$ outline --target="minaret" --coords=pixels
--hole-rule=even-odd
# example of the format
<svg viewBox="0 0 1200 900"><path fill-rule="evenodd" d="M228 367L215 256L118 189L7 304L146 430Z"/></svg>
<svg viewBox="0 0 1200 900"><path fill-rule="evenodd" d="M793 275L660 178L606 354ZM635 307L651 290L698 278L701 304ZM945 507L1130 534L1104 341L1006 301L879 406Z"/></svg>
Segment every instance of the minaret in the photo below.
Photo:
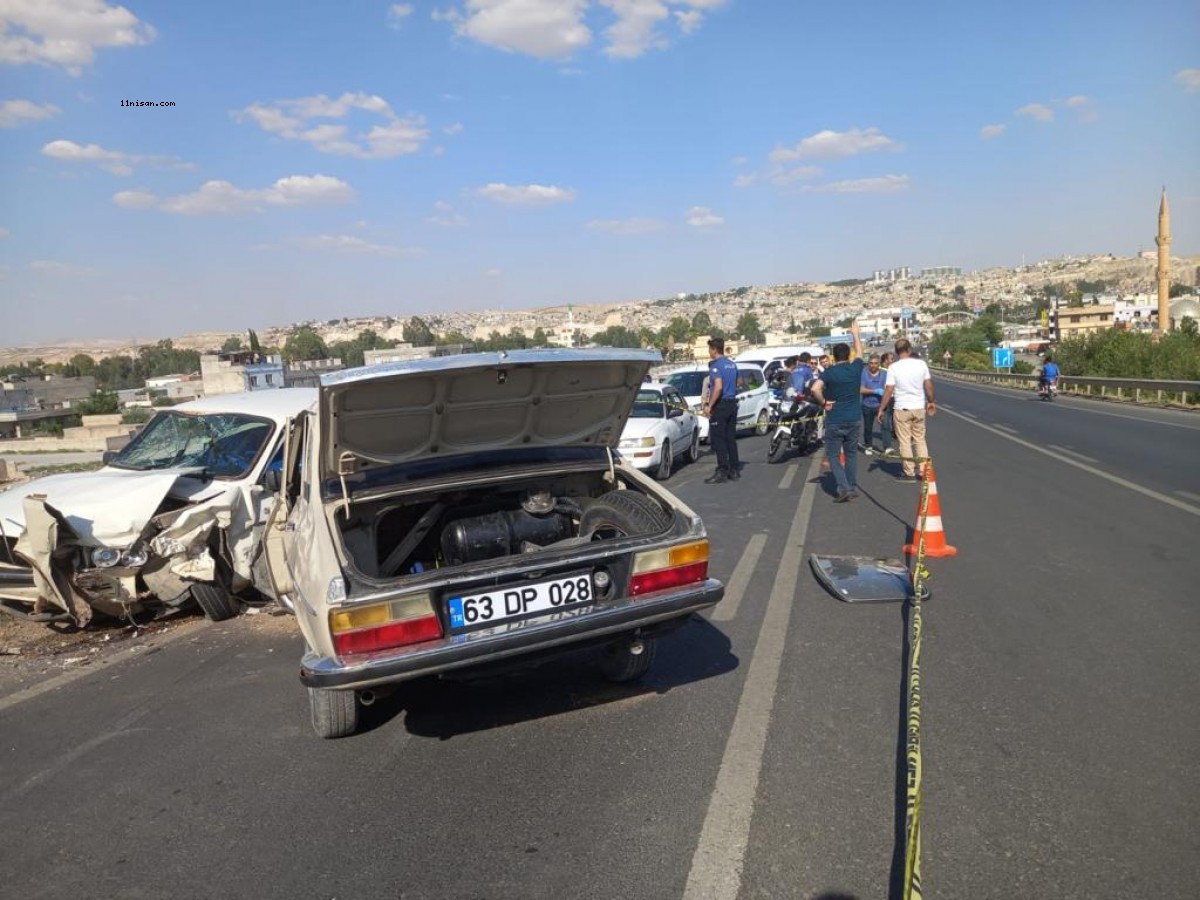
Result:
<svg viewBox="0 0 1200 900"><path fill-rule="evenodd" d="M1169 331L1171 327L1169 308L1170 254L1171 239L1168 202L1164 186L1158 216L1158 233L1156 239L1158 250L1157 279L1158 295L1158 316L1159 330L1164 333Z"/></svg>

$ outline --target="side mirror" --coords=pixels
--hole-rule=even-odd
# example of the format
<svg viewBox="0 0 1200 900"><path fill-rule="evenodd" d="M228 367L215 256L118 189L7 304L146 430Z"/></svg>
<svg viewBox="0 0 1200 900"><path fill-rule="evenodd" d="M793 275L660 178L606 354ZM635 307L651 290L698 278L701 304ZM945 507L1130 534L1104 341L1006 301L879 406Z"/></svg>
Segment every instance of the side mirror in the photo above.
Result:
<svg viewBox="0 0 1200 900"><path fill-rule="evenodd" d="M103 465L107 465L111 463L114 458L118 455L119 451L107 450L102 455L102 461Z"/></svg>
<svg viewBox="0 0 1200 900"><path fill-rule="evenodd" d="M684 413L683 408L672 406L667 408L667 418L674 418L681 417Z"/></svg>
<svg viewBox="0 0 1200 900"><path fill-rule="evenodd" d="M264 472L262 483L265 491L271 494L278 494L282 487L282 473L279 469L270 468Z"/></svg>

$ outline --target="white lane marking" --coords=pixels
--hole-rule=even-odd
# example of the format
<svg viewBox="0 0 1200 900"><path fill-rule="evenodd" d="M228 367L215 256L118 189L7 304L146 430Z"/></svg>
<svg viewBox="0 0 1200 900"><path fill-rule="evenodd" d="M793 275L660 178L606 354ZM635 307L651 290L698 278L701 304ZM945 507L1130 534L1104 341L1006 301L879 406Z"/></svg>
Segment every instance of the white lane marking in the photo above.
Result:
<svg viewBox="0 0 1200 900"><path fill-rule="evenodd" d="M1053 404L1056 408L1130 420L1138 422L1200 431L1200 427L1184 423L1162 421L1154 418L1129 415L1102 409L1089 408L1092 402L1080 397L1084 402L1078 405L1069 402L1063 403L1059 402L1065 397L1069 398L1073 395L1066 393L1060 393L1059 400ZM953 386L984 393L990 396L1008 399L1020 402L1026 402L1030 396L1015 396L1011 394L1012 389L998 388L990 389L951 379L943 379L943 383L947 383ZM1155 407L1146 407L1149 411ZM948 408L939 404L943 409ZM1031 394L1033 392L1021 392Z"/></svg>
<svg viewBox="0 0 1200 900"><path fill-rule="evenodd" d="M977 419L978 417L975 413L964 411L960 414L972 419ZM949 409L951 408L944 405L942 405L942 409Z"/></svg>
<svg viewBox="0 0 1200 900"><path fill-rule="evenodd" d="M1012 436L1018 434L1017 430L1009 426L998 424L991 426ZM964 414L959 414L961 418L966 418Z"/></svg>
<svg viewBox="0 0 1200 900"><path fill-rule="evenodd" d="M1047 445L1049 448L1072 457L1077 458L1090 463L1098 463L1099 460L1058 445Z"/></svg>
<svg viewBox="0 0 1200 900"><path fill-rule="evenodd" d="M799 463L789 465L779 485L779 489L786 490L790 488L799 468Z"/></svg>
<svg viewBox="0 0 1200 900"><path fill-rule="evenodd" d="M1193 493L1188 491L1178 490L1174 492L1180 496L1200 503L1200 494Z"/></svg>
<svg viewBox="0 0 1200 900"><path fill-rule="evenodd" d="M957 413L948 413L975 426L991 432L1034 451L1058 460L1141 494L1200 517L1200 507L1190 505L1167 495L1143 486L1090 465L1073 459L1015 436L1009 435L992 426L979 422L975 422Z"/></svg>
<svg viewBox="0 0 1200 900"><path fill-rule="evenodd" d="M778 573L749 664L748 672L689 873L683 900L737 900L767 735L799 572L803 567L802 553L817 484L806 478L779 564ZM820 462L814 457L809 470L810 477L815 475Z"/></svg>
<svg viewBox="0 0 1200 900"><path fill-rule="evenodd" d="M766 532L752 535L726 586L724 598L714 609L711 617L712 621L730 621L735 617L740 603L767 540Z"/></svg>
<svg viewBox="0 0 1200 900"><path fill-rule="evenodd" d="M4 711L59 687L104 670L113 665L132 659L144 656L165 645L181 638L202 634L202 630L211 626L212 622L204 620L195 627L180 627L166 633L153 636L152 641L134 646L81 668L70 670L41 682L17 691L6 697L0 698L0 712Z"/></svg>

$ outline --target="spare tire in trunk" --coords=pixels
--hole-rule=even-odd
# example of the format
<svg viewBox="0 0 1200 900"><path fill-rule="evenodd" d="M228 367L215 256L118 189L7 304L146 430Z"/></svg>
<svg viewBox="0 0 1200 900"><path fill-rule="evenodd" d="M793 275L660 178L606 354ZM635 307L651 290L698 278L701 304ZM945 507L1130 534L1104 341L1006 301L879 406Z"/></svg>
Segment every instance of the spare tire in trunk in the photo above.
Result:
<svg viewBox="0 0 1200 900"><path fill-rule="evenodd" d="M610 491L585 509L580 520L579 534L594 539L652 534L663 531L670 524L670 516L662 507L645 495L631 490Z"/></svg>

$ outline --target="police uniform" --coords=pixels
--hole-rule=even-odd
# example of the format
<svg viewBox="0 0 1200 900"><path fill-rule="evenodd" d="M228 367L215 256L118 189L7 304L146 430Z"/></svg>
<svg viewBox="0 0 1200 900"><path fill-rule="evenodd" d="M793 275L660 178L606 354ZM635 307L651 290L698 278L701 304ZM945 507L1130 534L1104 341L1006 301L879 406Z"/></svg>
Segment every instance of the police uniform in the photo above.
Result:
<svg viewBox="0 0 1200 900"><path fill-rule="evenodd" d="M739 476L739 460L736 442L737 394L737 365L725 355L719 355L709 366L709 383L715 387L717 379L721 379L721 395L710 404L710 441L717 459L717 471L708 481L715 483L728 480L736 480Z"/></svg>

